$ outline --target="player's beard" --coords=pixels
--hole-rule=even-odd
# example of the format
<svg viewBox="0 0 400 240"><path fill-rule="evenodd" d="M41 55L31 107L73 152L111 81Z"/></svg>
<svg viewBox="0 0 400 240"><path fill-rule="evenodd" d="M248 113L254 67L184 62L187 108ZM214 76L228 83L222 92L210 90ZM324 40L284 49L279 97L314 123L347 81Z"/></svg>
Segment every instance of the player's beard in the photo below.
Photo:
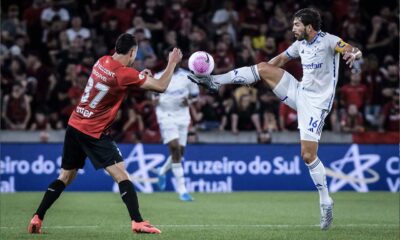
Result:
<svg viewBox="0 0 400 240"><path fill-rule="evenodd" d="M299 32L301 33L297 35L297 40L300 41L307 39L308 39L308 35L305 30L301 32Z"/></svg>

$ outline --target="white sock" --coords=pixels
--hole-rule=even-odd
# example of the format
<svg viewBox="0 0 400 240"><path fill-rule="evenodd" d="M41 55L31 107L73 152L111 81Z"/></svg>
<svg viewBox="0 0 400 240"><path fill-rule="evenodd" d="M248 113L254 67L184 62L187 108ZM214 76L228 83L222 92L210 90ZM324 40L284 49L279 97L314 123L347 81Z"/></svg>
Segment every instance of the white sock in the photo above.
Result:
<svg viewBox="0 0 400 240"><path fill-rule="evenodd" d="M254 66L247 67L243 67L236 69L233 70L227 73L218 75L213 75L213 80L215 83L222 84L242 84L247 85L252 84L260 80L260 77L258 72L257 65L252 65Z"/></svg>
<svg viewBox="0 0 400 240"><path fill-rule="evenodd" d="M172 158L173 157L169 156L166 161L160 169L159 174L161 175L165 175L170 168L171 170Z"/></svg>
<svg viewBox="0 0 400 240"><path fill-rule="evenodd" d="M323 164L318 157L315 160L309 164L307 164L312 179L315 185L318 190L320 198L320 204L329 204L331 203L331 199L329 195L326 178L325 168Z"/></svg>
<svg viewBox="0 0 400 240"><path fill-rule="evenodd" d="M186 193L187 191L185 184L183 167L181 163L172 163L172 171L175 177L176 181L176 191L180 194Z"/></svg>

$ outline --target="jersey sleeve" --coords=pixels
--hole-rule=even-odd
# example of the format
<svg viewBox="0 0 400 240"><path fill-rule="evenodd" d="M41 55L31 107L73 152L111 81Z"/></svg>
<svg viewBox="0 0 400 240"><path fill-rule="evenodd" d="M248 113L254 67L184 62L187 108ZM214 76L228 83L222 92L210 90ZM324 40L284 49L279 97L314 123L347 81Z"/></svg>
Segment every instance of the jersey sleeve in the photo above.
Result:
<svg viewBox="0 0 400 240"><path fill-rule="evenodd" d="M329 48L334 52L336 52L343 53L345 48L348 44L345 42L340 38L336 36L331 34L327 34L327 36L326 36L328 40Z"/></svg>
<svg viewBox="0 0 400 240"><path fill-rule="evenodd" d="M291 59L299 58L300 54L299 56L299 47L300 43L299 41L295 41L291 46L289 46L285 52L286 55Z"/></svg>
<svg viewBox="0 0 400 240"><path fill-rule="evenodd" d="M122 67L124 68L120 68L117 72L117 79L120 86L130 87L131 86L140 86L146 81L147 77L145 74L142 74L140 73L136 70L132 68L126 67Z"/></svg>

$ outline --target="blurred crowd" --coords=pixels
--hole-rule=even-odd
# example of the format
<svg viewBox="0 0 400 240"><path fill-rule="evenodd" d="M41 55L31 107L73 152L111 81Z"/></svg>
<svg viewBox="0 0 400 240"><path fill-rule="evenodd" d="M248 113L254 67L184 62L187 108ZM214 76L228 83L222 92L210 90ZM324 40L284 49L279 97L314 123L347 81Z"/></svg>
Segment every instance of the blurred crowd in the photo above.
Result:
<svg viewBox="0 0 400 240"><path fill-rule="evenodd" d="M187 68L187 60L191 53L201 50L211 53L215 60L214 74L224 73L235 68L249 65L268 60L285 50L295 40L291 31L293 13L302 7L315 7L320 11L323 21L322 30L340 36L345 41L361 49L364 55L363 60L357 62L354 68L350 69L341 61L340 75L335 102L324 129L337 132L399 131L400 114L399 109L399 9L397 1L383 1L378 7L373 1L345 0L326 1L310 0L247 0L225 1L199 0L59 0L38 0L16 1L4 0L1 4L1 42L0 46L1 86L1 128L13 130L37 130L64 129L71 113L79 101L93 64L101 56L113 53L116 38L123 32L129 32L135 35L138 41L138 52L134 68L140 70L147 68L156 73L165 67L169 51L175 47L181 48L184 56L181 66ZM267 86L260 82L253 86L224 85L217 95L208 94L203 88L199 97L191 106L192 123L189 137L189 141L196 141L196 131L257 131L261 142L268 141L268 134L275 131L297 131L297 113L281 103ZM118 114L112 130L117 140L124 142L160 142L160 136L151 95L139 89L132 89ZM291 61L284 68L301 81L302 71L299 61Z"/></svg>

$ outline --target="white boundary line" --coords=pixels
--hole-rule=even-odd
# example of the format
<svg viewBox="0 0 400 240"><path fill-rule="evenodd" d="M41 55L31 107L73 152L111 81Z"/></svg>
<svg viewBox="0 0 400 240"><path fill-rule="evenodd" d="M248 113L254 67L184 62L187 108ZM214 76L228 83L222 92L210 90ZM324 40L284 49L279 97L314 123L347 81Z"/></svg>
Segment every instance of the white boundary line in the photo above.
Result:
<svg viewBox="0 0 400 240"><path fill-rule="evenodd" d="M306 225L274 224L251 224L246 225L240 224L184 224L180 225L176 224L156 224L157 227L176 228L219 228L223 227L242 228L310 228L319 227L319 225ZM334 224L333 227L347 228L364 227L399 227L400 224ZM68 225L66 226L51 226L43 227L43 229L80 229L95 228L99 228L99 225L75 226ZM0 225L0 229L18 229L21 227L1 226ZM116 227L115 225L113 226L107 226L110 227ZM122 227L121 225L117 227ZM122 226L127 227L128 226Z"/></svg>
<svg viewBox="0 0 400 240"><path fill-rule="evenodd" d="M294 225L286 224L250 224L246 225L240 224L231 224L233 225L227 224L195 224L189 225L191 224L181 225L163 225L161 224L156 226L165 227L197 227L202 228L202 227L206 228L211 227L243 227L248 228L246 227L263 228L284 228L299 227L297 228L306 227L318 227L321 226L317 224L313 225L300 225L292 224ZM400 226L400 225L392 224L338 224L340 225L335 224L332 226L341 227L391 227Z"/></svg>

